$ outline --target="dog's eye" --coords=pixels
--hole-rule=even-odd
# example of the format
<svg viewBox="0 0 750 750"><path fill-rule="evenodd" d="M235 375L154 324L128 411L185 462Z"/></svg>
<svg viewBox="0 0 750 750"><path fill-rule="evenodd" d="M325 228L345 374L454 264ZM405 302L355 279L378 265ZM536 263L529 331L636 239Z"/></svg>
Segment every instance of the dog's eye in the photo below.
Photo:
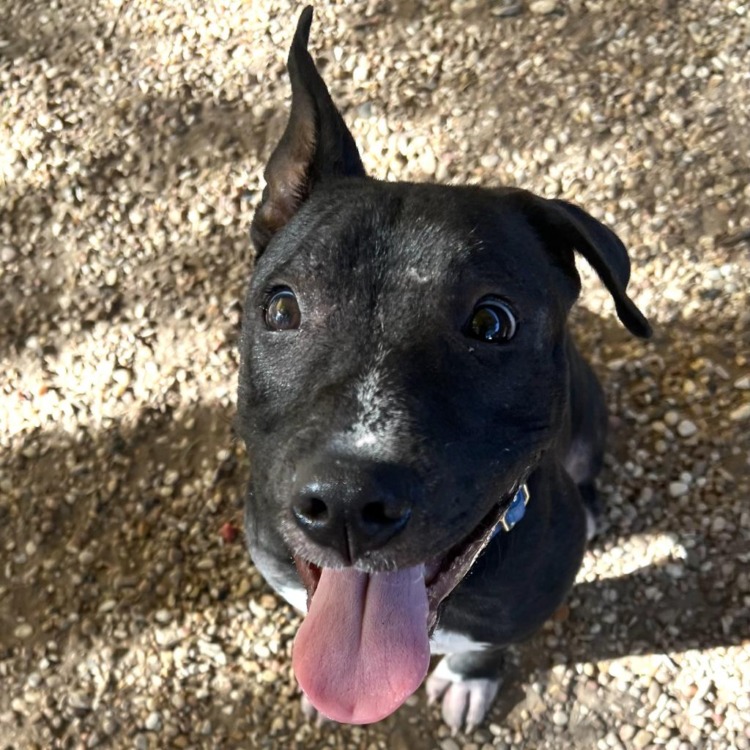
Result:
<svg viewBox="0 0 750 750"><path fill-rule="evenodd" d="M486 299L479 302L473 311L465 332L470 337L488 343L503 343L509 341L515 334L517 327L516 317L510 306L502 300L496 299Z"/></svg>
<svg viewBox="0 0 750 750"><path fill-rule="evenodd" d="M271 296L264 310L265 323L268 329L278 331L293 330L299 328L301 320L301 313L297 299L293 291L285 286L276 290Z"/></svg>

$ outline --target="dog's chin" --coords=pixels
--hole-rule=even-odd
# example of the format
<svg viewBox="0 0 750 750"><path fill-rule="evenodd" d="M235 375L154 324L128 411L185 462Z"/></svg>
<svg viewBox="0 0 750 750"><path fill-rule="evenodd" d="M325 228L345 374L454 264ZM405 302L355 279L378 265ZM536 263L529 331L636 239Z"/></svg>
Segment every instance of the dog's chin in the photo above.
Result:
<svg viewBox="0 0 750 750"><path fill-rule="evenodd" d="M505 495L503 501L494 505L474 529L455 544L448 548L446 552L422 563L424 579L426 586L429 606L428 625L430 633L436 625L439 606L461 582L469 572L478 558L487 546L497 531L503 515L521 483L520 481L512 491ZM299 576L307 591L308 605L316 591L321 574L321 567L300 555L294 555L294 560ZM364 572L376 573L377 571L365 568Z"/></svg>

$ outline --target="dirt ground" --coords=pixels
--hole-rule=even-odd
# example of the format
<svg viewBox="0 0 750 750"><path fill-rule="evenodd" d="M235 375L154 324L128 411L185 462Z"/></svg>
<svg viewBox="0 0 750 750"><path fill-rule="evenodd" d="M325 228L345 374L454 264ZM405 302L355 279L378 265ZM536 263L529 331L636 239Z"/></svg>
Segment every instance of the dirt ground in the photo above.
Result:
<svg viewBox="0 0 750 750"><path fill-rule="evenodd" d="M391 718L372 727L316 726L303 717L289 661L298 617L263 584L242 546L242 492L250 466L232 430L236 401L237 341L243 289L253 267L248 228L262 185L262 166L284 127L290 97L284 62L300 6L271 0L0 0L0 749L40 748L466 748L667 748L671 750L750 748L750 6L735 0L539 0L515 4L506 0L379 0L318 3L310 44L373 175L390 179L514 185L575 201L617 230L632 254L631 294L653 323L654 339L637 342L619 325L605 291L589 270L574 323L582 346L602 378L613 412L610 449L600 487L608 509L566 610L513 655L501 694L482 728L453 738L421 691Z"/></svg>

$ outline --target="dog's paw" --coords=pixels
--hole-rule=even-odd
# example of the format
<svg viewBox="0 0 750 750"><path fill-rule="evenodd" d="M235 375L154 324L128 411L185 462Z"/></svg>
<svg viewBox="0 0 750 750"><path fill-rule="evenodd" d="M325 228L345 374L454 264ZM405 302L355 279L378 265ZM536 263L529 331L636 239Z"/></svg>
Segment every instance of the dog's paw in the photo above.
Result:
<svg viewBox="0 0 750 750"><path fill-rule="evenodd" d="M448 657L444 657L427 680L426 687L428 703L432 704L442 699L442 718L452 730L454 734L462 729L469 733L481 724L496 696L501 683L501 679L479 678L465 678L451 670L447 662Z"/></svg>

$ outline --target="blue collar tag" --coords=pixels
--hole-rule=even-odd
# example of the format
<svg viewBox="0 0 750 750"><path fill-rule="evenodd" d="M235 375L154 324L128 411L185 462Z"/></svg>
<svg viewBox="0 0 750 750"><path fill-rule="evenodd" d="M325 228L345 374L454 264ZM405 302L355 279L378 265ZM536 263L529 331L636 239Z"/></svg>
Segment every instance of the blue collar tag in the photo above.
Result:
<svg viewBox="0 0 750 750"><path fill-rule="evenodd" d="M526 506L529 502L530 496L527 485L523 484L516 493L506 509L502 514L492 533L493 538L501 529L508 532L522 519L525 514Z"/></svg>

